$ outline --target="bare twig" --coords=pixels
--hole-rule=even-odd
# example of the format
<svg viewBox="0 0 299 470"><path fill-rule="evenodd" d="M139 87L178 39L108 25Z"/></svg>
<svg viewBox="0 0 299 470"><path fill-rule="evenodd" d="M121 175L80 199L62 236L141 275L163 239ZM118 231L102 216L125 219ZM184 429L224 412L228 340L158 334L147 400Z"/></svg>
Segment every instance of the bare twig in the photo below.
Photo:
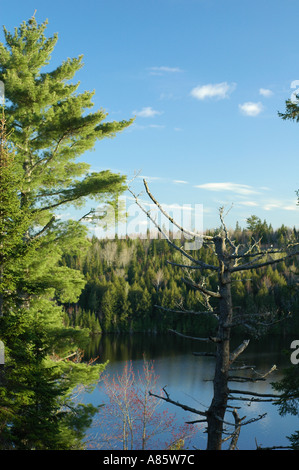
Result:
<svg viewBox="0 0 299 470"><path fill-rule="evenodd" d="M161 399L165 401L181 408L185 410L186 411L188 411L198 415L206 417L206 412L202 412L186 405L182 404L179 402L172 400L166 390L164 386L163 389L163 390L166 396L157 395L151 392L149 392L150 396L153 396L157 398Z"/></svg>
<svg viewBox="0 0 299 470"><path fill-rule="evenodd" d="M162 214L175 226L183 233L201 241L203 239L209 240L213 240L214 237L196 233L188 230L183 227L176 222L162 207L159 203L154 197L151 193L148 187L148 185L145 179L143 181L147 193L150 198L159 209Z"/></svg>
<svg viewBox="0 0 299 470"><path fill-rule="evenodd" d="M178 336L189 339L194 340L200 341L203 342L211 343L215 343L219 342L218 338L211 337L203 338L190 336L183 334L171 329L167 330L177 335Z"/></svg>
<svg viewBox="0 0 299 470"><path fill-rule="evenodd" d="M196 289L200 291L206 295L210 297L221 298L221 296L219 292L214 292L207 289L206 289L198 284L195 283L188 280L184 278L181 278L182 281L187 284Z"/></svg>
<svg viewBox="0 0 299 470"><path fill-rule="evenodd" d="M169 313L195 315L209 315L213 316L218 319L218 317L217 312L212 311L197 311L181 309L174 309L168 308L158 305L154 305L154 307Z"/></svg>

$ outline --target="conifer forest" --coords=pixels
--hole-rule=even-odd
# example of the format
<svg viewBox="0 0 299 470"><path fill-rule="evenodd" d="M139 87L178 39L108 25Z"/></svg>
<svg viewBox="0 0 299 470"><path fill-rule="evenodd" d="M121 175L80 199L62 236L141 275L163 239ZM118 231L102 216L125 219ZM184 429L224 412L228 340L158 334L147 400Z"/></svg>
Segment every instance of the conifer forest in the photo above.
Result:
<svg viewBox="0 0 299 470"><path fill-rule="evenodd" d="M213 319L206 319L204 323L195 315L187 315L188 311L198 312L205 310L203 295L182 282L180 270L172 266L167 261L178 262L179 257L165 240L157 236L156 239L145 238L103 239L92 238L88 249L85 255L65 255L62 261L63 265L82 272L87 282L76 304L64 304L68 325L89 327L94 334L101 332L111 333L130 332L165 332L170 328L186 333L206 334L213 331ZM233 304L247 315L261 309L276 311L281 319L298 310L297 272L298 266L295 259L285 261L277 266L268 266L258 270L236 274L232 287ZM253 230L236 228L232 236L240 244L246 243L252 237L260 239L262 248L274 245L279 247L284 246L287 240L299 238L296 230L283 226L275 231L264 222L258 220ZM299 328L297 315L289 317L283 322L273 325L270 333L289 333L295 328ZM197 256L208 264L212 264L215 256L211 248L201 248ZM213 289L217 284L217 276L213 273L206 277L206 289ZM181 240L174 240L178 245L182 244ZM178 311L170 314L166 309Z"/></svg>

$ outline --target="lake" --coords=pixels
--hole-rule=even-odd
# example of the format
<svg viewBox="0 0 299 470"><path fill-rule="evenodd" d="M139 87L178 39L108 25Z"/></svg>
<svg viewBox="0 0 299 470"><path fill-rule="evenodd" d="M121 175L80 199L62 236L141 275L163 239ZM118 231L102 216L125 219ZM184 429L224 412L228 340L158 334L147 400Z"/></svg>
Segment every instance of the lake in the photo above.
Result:
<svg viewBox="0 0 299 470"><path fill-rule="evenodd" d="M212 396L212 382L214 371L214 358L195 356L193 352L213 351L212 347L208 350L205 343L180 337L170 333L161 335L136 334L132 335L107 335L99 336L91 341L89 350L85 353L90 357L99 356L99 362L110 361L106 370L111 377L116 373L121 374L126 361L131 361L135 372L143 370L143 355L149 360L153 360L155 371L159 378L158 383L160 387L166 386L171 399L179 402L204 412L209 406ZM256 443L263 447L271 446L286 446L290 444L286 437L299 429L299 420L297 416L280 416L277 407L270 403L231 401L230 405L241 407L238 411L240 417L246 416L245 421L263 414L267 413L264 418L254 423L242 427L237 447L242 450L251 450L256 449ZM229 385L231 389L247 390L260 393L275 393L270 384L281 379L283 368L290 366L291 342L297 338L281 337L272 335L258 340L251 340L249 346L239 358L239 363L249 365L255 365L258 372L264 374L275 364L278 368L266 380L255 383L244 383L233 382ZM175 413L178 423L183 424L185 421L199 419L195 414L191 415L177 406L163 402L163 406L167 406L171 413ZM105 396L98 385L93 392L84 396L84 401L98 405L105 402ZM200 430L192 444L195 448L204 450L206 446L206 434ZM237 346L242 342L242 338L233 340L233 347ZM227 420L233 423L231 413L227 413ZM96 432L96 428L90 428L89 435ZM241 371L236 374L241 375Z"/></svg>

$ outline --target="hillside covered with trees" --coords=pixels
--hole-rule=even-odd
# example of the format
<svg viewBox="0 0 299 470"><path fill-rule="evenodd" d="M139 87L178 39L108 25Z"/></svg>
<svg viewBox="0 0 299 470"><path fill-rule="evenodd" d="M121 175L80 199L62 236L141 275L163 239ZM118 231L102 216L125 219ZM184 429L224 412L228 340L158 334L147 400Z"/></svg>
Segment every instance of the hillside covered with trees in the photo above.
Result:
<svg viewBox="0 0 299 470"><path fill-rule="evenodd" d="M88 327L95 333L146 332L163 332L170 328L186 333L189 332L205 334L210 333L214 326L212 317L200 320L196 313L205 310L202 295L181 281L182 271L167 262L180 262L180 255L171 248L165 239L160 237L152 238L148 232L147 237L132 238L100 239L93 237L86 254L65 255L63 259L64 265L80 271L85 275L86 283L77 304L65 304L67 324L75 326ZM286 320L277 323L271 328L271 333L287 333L299 325L298 311L299 303L298 293L296 289L298 268L298 261L297 257L275 265L271 265L261 269L235 273L232 287L233 303L236 309L247 314L263 311L276 312L281 319L287 316ZM247 221L247 229L241 229L238 223L230 236L239 244L244 244L252 239L259 240L259 248L282 247L294 240L299 240L297 230L282 226L275 230L256 216L252 216ZM215 262L215 254L209 246L191 253L208 264ZM205 284L208 289L214 290L217 285L217 275L212 272L206 275ZM173 237L176 244L182 244L181 240ZM203 274L199 271L195 274L199 279ZM195 313L183 313L190 310ZM177 311L171 313L168 309Z"/></svg>

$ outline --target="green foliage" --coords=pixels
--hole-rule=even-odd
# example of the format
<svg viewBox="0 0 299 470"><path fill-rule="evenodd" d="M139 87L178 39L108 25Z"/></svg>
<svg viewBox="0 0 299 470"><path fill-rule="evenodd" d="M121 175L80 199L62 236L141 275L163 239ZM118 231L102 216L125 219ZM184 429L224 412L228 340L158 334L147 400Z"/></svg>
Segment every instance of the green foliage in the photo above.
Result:
<svg viewBox="0 0 299 470"><path fill-rule="evenodd" d="M74 84L74 76L82 66L82 57L67 60L50 73L48 67L58 36L46 38L45 33L47 22L38 25L34 17L10 33L4 28L5 44L0 44L0 79L5 85L5 117L2 121L0 167L0 278L0 338L4 342L6 363L0 374L0 393L1 397L0 416L0 449L78 449L82 447L82 438L96 410L94 406L75 403L73 390L80 384L88 387L97 381L105 365L97 364L89 365L82 362L80 353L88 344L90 331L100 332L100 325L93 313L75 326L65 320L64 304L76 304L86 283L83 271L65 263L63 258L78 253L84 254L88 248L87 230L81 221L61 221L55 211L70 205L81 208L89 199L101 203L112 204L126 187L126 177L106 171L89 174L89 164L75 161L86 151L92 149L98 140L112 137L129 126L132 121L104 122L107 116L102 109L91 113L93 92L78 93L78 84Z"/></svg>
<svg viewBox="0 0 299 470"><path fill-rule="evenodd" d="M93 106L92 99L93 93L87 92L77 93L79 84L68 83L82 66L82 56L76 59L68 59L60 66L51 72L42 72L43 68L50 62L51 54L58 39L57 34L47 40L44 34L47 24L38 25L34 17L24 23L12 34L4 29L6 45L0 44L0 78L5 85L7 129L10 134L10 140L15 144L16 158L22 178L21 194L24 200L30 201L30 206L35 209L38 219L42 216L49 222L51 219L49 210L68 204L83 205L88 197L100 202L112 199L124 189L125 177L106 171L88 174L89 164L73 161L88 150L92 149L97 141L107 137L112 137L130 125L132 121L112 122L103 122L107 116L102 110L92 113L86 113Z"/></svg>
<svg viewBox="0 0 299 470"><path fill-rule="evenodd" d="M100 322L103 332L152 331L165 331L171 327L188 333L212 334L215 324L212 318L188 314L176 314L157 309L157 305L176 310L182 308L197 312L206 310L201 294L186 286L181 280L182 272L180 268L173 268L166 260L181 262L180 258L163 239L130 239L100 240L93 237L87 253L64 257L65 263L84 272L87 282L77 304L68 308L74 309L79 307L84 311L92 311ZM297 280L296 272L298 264L296 259L283 263L245 272L236 272L233 277L232 290L233 303L237 311L255 314L261 311L278 312L279 318L293 311L293 318L272 328L271 333L290 331L299 324L298 311L299 300L296 286ZM280 228L275 231L266 225L265 240L271 239L271 243L275 246L279 244L282 231L284 231L285 242L298 234L289 229ZM195 255L208 264L215 263L213 251L208 247L202 247ZM252 230L240 230L238 226L232 237L244 244L251 241ZM210 272L205 279L207 289L216 290L218 281L217 274ZM195 281L200 281L202 273L192 271ZM269 244L260 242L260 249L269 248Z"/></svg>

